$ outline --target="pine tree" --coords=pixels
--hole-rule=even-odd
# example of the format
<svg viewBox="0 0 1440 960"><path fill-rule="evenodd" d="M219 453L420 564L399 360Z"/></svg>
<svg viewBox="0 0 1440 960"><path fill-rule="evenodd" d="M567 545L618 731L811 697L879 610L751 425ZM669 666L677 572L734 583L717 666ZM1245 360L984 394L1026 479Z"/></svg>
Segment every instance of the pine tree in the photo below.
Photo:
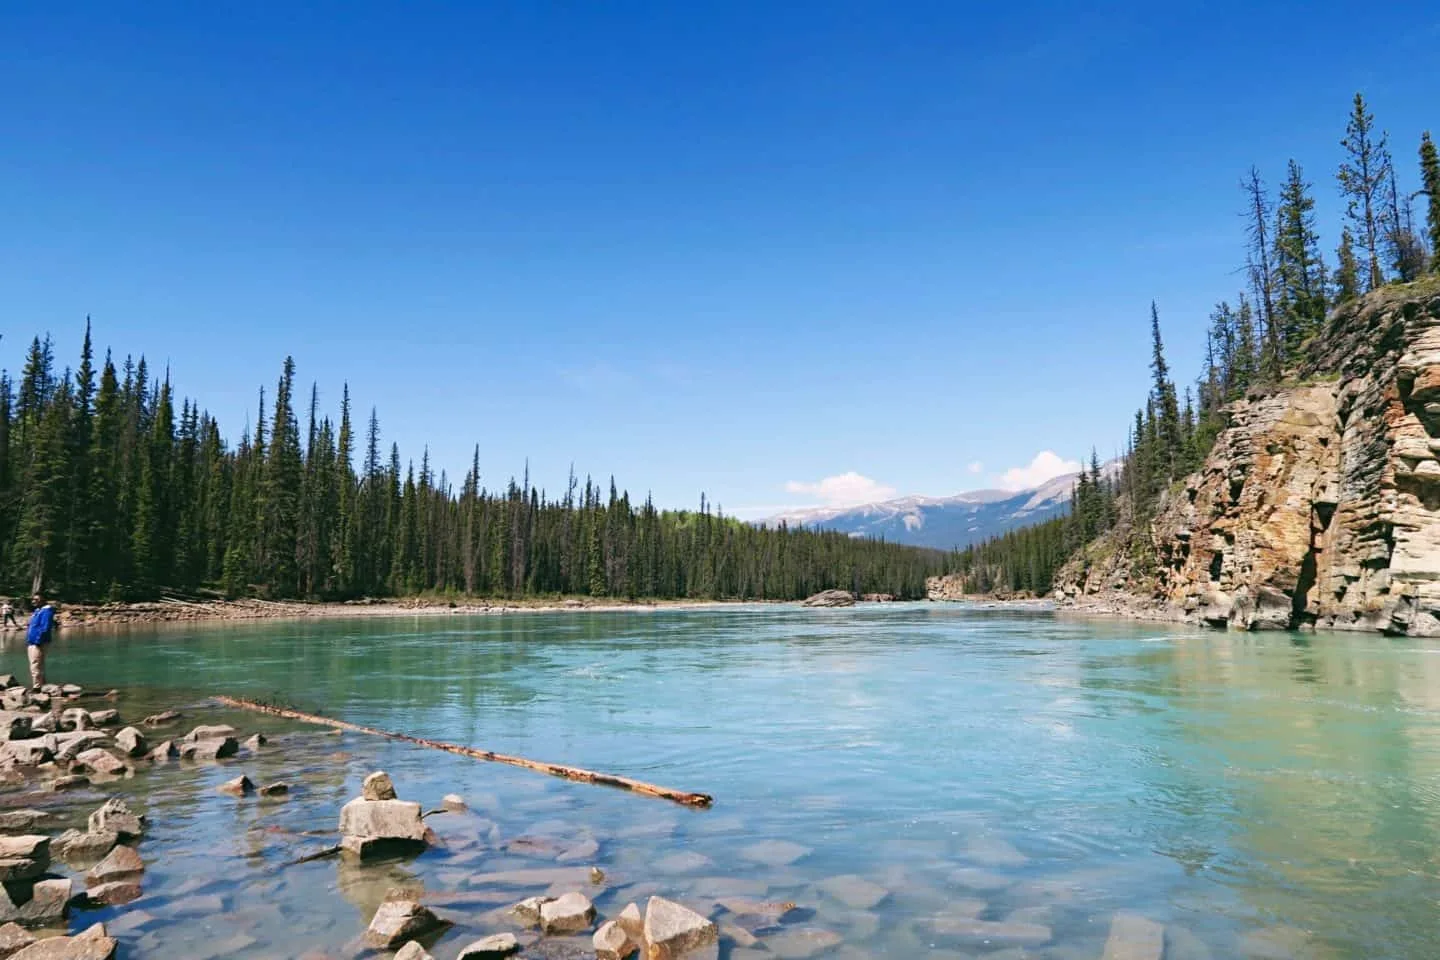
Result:
<svg viewBox="0 0 1440 960"><path fill-rule="evenodd" d="M1299 165L1291 159L1277 210L1277 225L1275 237L1275 257L1282 341L1286 360L1294 363L1302 343L1318 329L1325 312L1325 276L1314 223L1314 201Z"/></svg>
<svg viewBox="0 0 1440 960"><path fill-rule="evenodd" d="M1354 230L1354 238L1359 240L1366 259L1366 290L1373 290L1385 282L1380 258L1382 223L1382 191L1390 176L1390 160L1386 136L1382 132L1377 139L1374 129L1374 117L1369 112L1362 93L1354 96L1353 108L1341 146L1346 150L1347 160L1339 167L1338 178L1341 192L1347 201L1346 215Z"/></svg>
<svg viewBox="0 0 1440 960"><path fill-rule="evenodd" d="M1159 453L1160 462L1164 465L1164 481L1177 476L1182 459L1183 443L1181 420L1177 394L1165 359L1156 304L1152 300L1152 399L1156 411L1158 435L1161 446Z"/></svg>
<svg viewBox="0 0 1440 960"><path fill-rule="evenodd" d="M1420 149L1420 160L1422 184L1422 192L1427 198L1426 211L1426 233L1429 245L1430 271L1440 273L1440 152L1438 152L1429 132L1423 133Z"/></svg>

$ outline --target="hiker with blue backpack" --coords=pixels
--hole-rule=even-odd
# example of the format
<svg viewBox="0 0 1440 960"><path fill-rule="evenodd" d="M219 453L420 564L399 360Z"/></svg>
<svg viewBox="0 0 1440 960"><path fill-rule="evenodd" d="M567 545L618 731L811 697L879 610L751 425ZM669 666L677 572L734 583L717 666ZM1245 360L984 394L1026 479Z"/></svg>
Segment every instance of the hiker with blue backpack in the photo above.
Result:
<svg viewBox="0 0 1440 960"><path fill-rule="evenodd" d="M32 614L29 621L27 632L27 651L33 690L39 691L45 683L45 667L46 647L50 642L58 625L54 606L46 601L39 592L32 596Z"/></svg>

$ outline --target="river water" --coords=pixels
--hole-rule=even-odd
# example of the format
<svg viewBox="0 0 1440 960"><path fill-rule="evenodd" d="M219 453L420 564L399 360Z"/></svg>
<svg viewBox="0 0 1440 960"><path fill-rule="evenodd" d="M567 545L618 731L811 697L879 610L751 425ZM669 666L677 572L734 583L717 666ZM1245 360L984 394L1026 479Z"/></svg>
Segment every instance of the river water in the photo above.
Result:
<svg viewBox="0 0 1440 960"><path fill-rule="evenodd" d="M603 916L656 892L699 907L729 927L724 957L1101 958L1116 914L1163 924L1167 960L1210 957L1433 958L1440 949L1440 644L1364 635L1230 634L931 603L830 610L754 607L632 613L275 622L70 635L56 645L50 671L57 680L126 690L125 715L223 693L271 699L373 726L623 774L717 797L708 812L370 738L301 731L243 716L235 724L282 734L261 758L142 777L155 827L140 849L151 863L142 900L74 920L107 919L132 956L343 957L389 888L424 889L458 924L433 949L444 960L476 935L500 929L503 903L566 884L569 874L511 872L602 867L607 882L591 890ZM364 867L330 860L281 869L280 863L326 840L339 807L376 764L390 771L402 796L436 806L444 793L461 793L474 810L430 820L446 845L409 860ZM288 802L237 801L210 788L240 771L297 785ZM735 897L798 903L782 925L766 929L718 904ZM2 668L22 672L24 652L10 642Z"/></svg>

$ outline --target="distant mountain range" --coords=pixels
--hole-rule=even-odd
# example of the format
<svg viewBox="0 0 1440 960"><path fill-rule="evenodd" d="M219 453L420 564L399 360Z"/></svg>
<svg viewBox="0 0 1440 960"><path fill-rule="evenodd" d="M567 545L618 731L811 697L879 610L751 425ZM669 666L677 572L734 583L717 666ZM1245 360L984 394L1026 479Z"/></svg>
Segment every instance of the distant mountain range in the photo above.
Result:
<svg viewBox="0 0 1440 960"><path fill-rule="evenodd" d="M790 511L760 522L773 527L783 521L789 525L841 531L855 537L883 538L889 542L944 549L962 548L1021 526L1037 523L1066 512L1078 474L1067 474L1034 488L1018 491L978 490L947 497L912 496L851 507L823 507ZM1111 463L1102 468L1106 475L1112 477L1119 463Z"/></svg>

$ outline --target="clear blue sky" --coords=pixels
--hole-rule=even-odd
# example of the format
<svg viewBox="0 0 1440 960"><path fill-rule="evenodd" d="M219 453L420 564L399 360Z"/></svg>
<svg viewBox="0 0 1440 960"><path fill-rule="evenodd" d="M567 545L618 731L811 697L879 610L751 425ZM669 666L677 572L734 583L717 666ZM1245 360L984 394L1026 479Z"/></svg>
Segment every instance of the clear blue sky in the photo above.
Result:
<svg viewBox="0 0 1440 960"><path fill-rule="evenodd" d="M1337 239L1333 172L1351 94L1364 89L1412 185L1419 132L1440 125L1440 10L1431 3L1139 3L621 2L598 4L11 3L0 10L5 133L0 156L0 362L14 370L32 333L53 330L62 360L72 362L87 312L101 343L171 365L178 389L203 401L234 437L289 353L333 413L345 380L361 410L378 405L386 440L460 473L478 441L485 480L497 484L524 468L553 491L571 464L673 506L711 500L750 513L871 490L942 494L985 485L1046 449L1068 458L1115 451L1146 386L1148 301L1158 299L1177 372L1198 371L1205 311L1239 286L1238 178L1252 162L1274 181L1294 155L1315 182L1326 249Z"/></svg>

